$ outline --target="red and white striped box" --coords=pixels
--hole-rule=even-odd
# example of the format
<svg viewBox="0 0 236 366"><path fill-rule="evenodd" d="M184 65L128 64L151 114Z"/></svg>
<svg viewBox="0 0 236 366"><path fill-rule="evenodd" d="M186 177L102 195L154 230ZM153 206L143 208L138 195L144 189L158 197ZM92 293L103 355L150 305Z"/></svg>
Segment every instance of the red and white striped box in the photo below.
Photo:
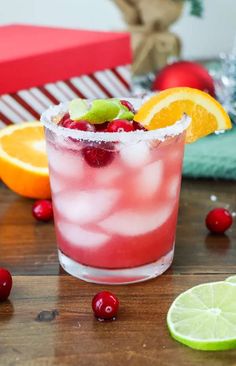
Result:
<svg viewBox="0 0 236 366"><path fill-rule="evenodd" d="M50 105L69 100L78 97L84 98L125 97L130 95L130 72L131 54L130 39L128 34L124 33L100 32L42 27L21 25L0 26L0 42L1 46L0 59L0 127L10 124L39 119L41 113Z"/></svg>

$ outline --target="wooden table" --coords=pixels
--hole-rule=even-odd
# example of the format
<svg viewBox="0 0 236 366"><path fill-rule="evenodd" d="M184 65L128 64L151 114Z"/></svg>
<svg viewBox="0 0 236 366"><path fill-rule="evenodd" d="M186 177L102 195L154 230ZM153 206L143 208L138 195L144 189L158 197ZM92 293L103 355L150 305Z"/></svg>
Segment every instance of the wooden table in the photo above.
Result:
<svg viewBox="0 0 236 366"><path fill-rule="evenodd" d="M236 272L236 224L229 230L227 236L213 236L208 234L204 224L205 214L214 206L224 206L236 211L236 182L197 181L185 180L183 184L177 233L176 253L173 265L164 275L148 282L127 286L112 287L85 283L66 274L59 267L57 257L53 225L37 223L31 216L32 201L18 197L0 184L0 265L10 269L14 275L14 287L8 302L0 304L0 365L55 365L108 366L129 365L133 366L172 365L221 366L236 365L236 350L224 352L207 352L195 351L180 344L171 339L166 328L166 316L169 306L177 295L192 286L205 282L223 280L229 275ZM111 290L120 298L121 306L118 319L112 322L100 322L95 319L91 311L91 300L93 295L104 288ZM57 310L58 314L53 321L37 321L37 315L44 310ZM210 195L218 196L218 202L211 202Z"/></svg>

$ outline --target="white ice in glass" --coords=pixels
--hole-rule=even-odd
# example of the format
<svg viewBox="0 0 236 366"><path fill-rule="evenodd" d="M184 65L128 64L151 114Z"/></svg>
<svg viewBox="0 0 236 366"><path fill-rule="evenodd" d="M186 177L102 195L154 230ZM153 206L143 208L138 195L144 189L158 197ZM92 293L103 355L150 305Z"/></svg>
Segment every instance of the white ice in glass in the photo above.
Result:
<svg viewBox="0 0 236 366"><path fill-rule="evenodd" d="M82 178L84 173L83 160L79 158L75 152L71 153L63 151L58 149L58 150L48 146L47 150L49 157L49 161L51 169L59 174L63 177L68 177L73 178L73 177L77 180L81 179Z"/></svg>
<svg viewBox="0 0 236 366"><path fill-rule="evenodd" d="M56 208L60 213L60 215L70 222L78 223L81 225L95 222L103 218L110 212L116 203L120 195L119 191L115 189L93 189L86 191L66 191L58 194L54 199L54 203Z"/></svg>
<svg viewBox="0 0 236 366"><path fill-rule="evenodd" d="M153 162L142 168L135 181L135 190L136 194L145 197L145 198L152 197L157 191L160 188L163 177L163 170L164 172L163 162L160 160Z"/></svg>
<svg viewBox="0 0 236 366"><path fill-rule="evenodd" d="M99 224L100 227L108 232L117 234L125 236L136 236L140 235L145 234L154 230L161 226L169 217L174 209L173 205L160 206L154 211L136 211L129 209L124 210L116 212L104 220Z"/></svg>
<svg viewBox="0 0 236 366"><path fill-rule="evenodd" d="M71 245L80 247L91 248L99 246L104 244L111 238L106 234L93 231L86 230L80 227L79 225L75 224L68 223L60 221L57 225L60 232L64 239L70 243Z"/></svg>
<svg viewBox="0 0 236 366"><path fill-rule="evenodd" d="M141 166L147 164L150 159L150 148L147 142L145 141L141 141L131 144L127 144L123 146L121 146L120 153L121 159L123 160L124 164L130 167L131 168L137 168Z"/></svg>

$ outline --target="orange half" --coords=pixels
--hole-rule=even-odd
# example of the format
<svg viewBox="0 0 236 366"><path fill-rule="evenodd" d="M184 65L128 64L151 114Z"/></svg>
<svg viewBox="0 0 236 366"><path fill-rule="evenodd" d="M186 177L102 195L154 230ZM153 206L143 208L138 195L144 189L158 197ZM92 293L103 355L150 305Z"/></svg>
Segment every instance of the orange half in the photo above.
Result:
<svg viewBox="0 0 236 366"><path fill-rule="evenodd" d="M3 182L11 189L15 192L21 195L32 198L49 198L51 194L50 193L48 166L43 126L40 122L24 122L24 123L8 126L0 131L0 176Z"/></svg>
<svg viewBox="0 0 236 366"><path fill-rule="evenodd" d="M216 131L230 129L232 126L229 116L221 105L221 104L208 94L199 90L185 87L174 88L168 89L155 95L145 102L134 117L134 120L141 123L149 130L161 128L171 125L182 118L183 114L185 113L192 119L186 133L186 142L189 143L196 141L198 139Z"/></svg>

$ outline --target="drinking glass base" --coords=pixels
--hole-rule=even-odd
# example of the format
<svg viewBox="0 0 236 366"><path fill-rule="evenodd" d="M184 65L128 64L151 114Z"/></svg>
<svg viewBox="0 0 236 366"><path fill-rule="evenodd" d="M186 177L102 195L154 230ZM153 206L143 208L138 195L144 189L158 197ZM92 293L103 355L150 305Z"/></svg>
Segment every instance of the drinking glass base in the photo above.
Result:
<svg viewBox="0 0 236 366"><path fill-rule="evenodd" d="M172 262L174 253L174 245L172 250L155 262L150 263L142 266L123 269L105 269L92 267L81 264L73 260L67 256L58 249L59 261L63 269L67 272L73 276L85 281L100 284L115 285L136 283L152 279L160 275L167 270L170 266Z"/></svg>

